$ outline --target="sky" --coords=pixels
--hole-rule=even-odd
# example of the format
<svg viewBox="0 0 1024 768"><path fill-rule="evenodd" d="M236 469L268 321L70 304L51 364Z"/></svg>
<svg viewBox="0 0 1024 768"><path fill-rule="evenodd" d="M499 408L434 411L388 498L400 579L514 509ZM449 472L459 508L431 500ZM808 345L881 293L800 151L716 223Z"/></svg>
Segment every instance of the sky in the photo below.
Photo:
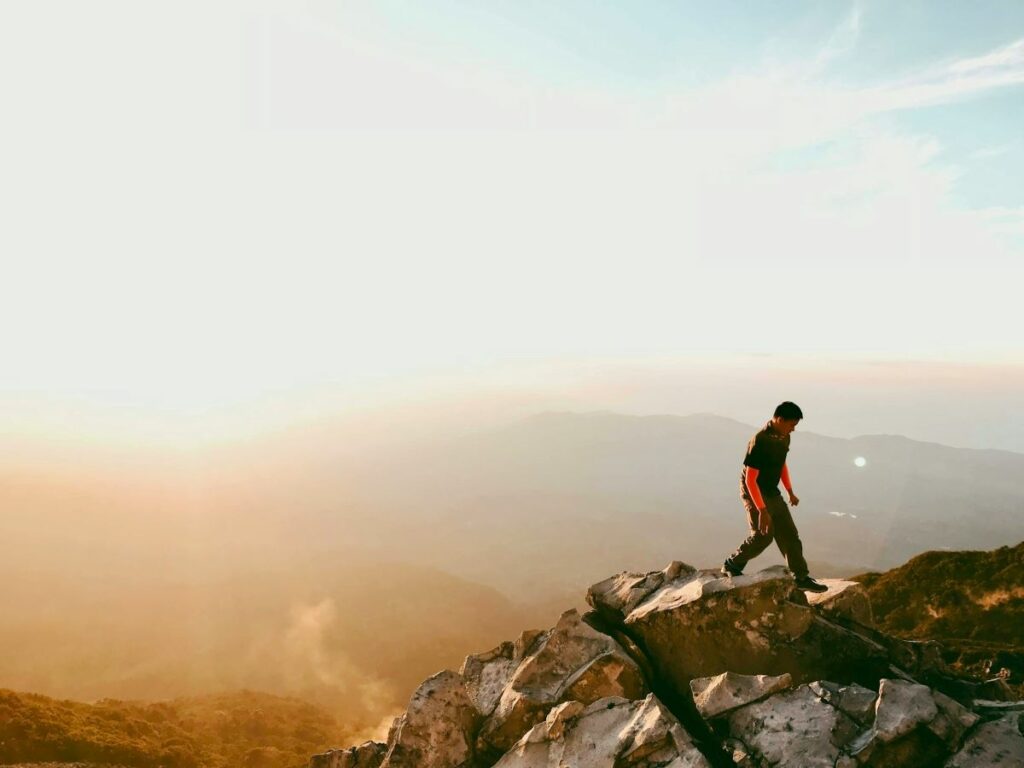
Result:
<svg viewBox="0 0 1024 768"><path fill-rule="evenodd" d="M553 393L554 400L616 410L759 412L757 386L725 402L713 382L741 369L743 381L765 361L797 378L812 369L837 433L864 425L968 445L1024 449L1024 426L1011 413L1024 364L1019 308L1024 236L1024 7L1020 2L561 2L190 0L159 4L120 0L35 0L0 3L0 85L5 111L0 146L0 343L0 419L5 432L187 443L257 431L326 412L417 400L421 393ZM853 399L828 404L829 380L853 388L860 365L903 374L874 379L873 421L853 412ZM702 395L665 397L665 382L703 374ZM953 430L934 408L967 409ZM958 386L943 390L931 373L952 371ZM924 401L930 406L911 422L899 415Z"/></svg>

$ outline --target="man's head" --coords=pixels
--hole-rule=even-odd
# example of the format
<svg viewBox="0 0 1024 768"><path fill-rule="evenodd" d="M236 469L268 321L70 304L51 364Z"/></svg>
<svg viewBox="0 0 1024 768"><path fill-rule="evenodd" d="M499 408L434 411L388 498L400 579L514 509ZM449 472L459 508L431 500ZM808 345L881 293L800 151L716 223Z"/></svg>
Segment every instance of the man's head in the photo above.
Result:
<svg viewBox="0 0 1024 768"><path fill-rule="evenodd" d="M783 434L788 436L796 427L798 422L803 418L803 414L800 408L794 403L790 401L785 401L777 406L774 413L772 421L773 427Z"/></svg>

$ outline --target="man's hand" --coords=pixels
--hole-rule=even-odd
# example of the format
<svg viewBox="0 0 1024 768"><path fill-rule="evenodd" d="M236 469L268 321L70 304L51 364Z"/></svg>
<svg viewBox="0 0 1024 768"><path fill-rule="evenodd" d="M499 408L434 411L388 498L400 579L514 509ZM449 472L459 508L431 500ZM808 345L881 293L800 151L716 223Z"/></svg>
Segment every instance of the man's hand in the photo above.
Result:
<svg viewBox="0 0 1024 768"><path fill-rule="evenodd" d="M771 516L766 507L763 509L759 510L759 517L758 521L759 525L759 532L763 535L768 535L771 530Z"/></svg>
<svg viewBox="0 0 1024 768"><path fill-rule="evenodd" d="M799 503L799 499L791 490L789 493L789 503L793 506L797 506Z"/></svg>

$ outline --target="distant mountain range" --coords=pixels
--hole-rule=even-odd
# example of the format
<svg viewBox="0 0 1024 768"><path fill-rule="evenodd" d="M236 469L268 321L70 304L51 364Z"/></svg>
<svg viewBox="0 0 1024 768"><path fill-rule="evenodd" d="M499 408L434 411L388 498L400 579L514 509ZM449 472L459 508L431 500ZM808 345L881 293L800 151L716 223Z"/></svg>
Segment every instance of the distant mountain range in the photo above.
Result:
<svg viewBox="0 0 1024 768"><path fill-rule="evenodd" d="M349 465L340 470L348 491L359 496L362 508L376 510L372 520L348 520L348 530L371 546L383 542L388 550L494 586L516 597L549 589L576 590L613 569L656 566L672 558L707 567L721 561L748 533L739 497L740 467L748 439L760 427L709 414L685 416L630 416L611 413L542 413L516 423ZM1024 474L1024 455L1005 451L958 449L884 434L844 439L823 436L799 427L793 435L788 462L801 505L793 510L808 556L821 575L843 575L892 567L925 549L987 549L1024 538L1024 492L1017 479ZM773 547L757 564L782 561Z"/></svg>

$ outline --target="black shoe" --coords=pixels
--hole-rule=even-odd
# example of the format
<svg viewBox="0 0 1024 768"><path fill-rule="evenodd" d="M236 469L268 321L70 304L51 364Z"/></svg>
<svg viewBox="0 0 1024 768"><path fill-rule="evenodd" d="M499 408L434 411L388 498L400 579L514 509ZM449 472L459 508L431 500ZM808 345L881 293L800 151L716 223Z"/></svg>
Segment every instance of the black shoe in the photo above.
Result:
<svg viewBox="0 0 1024 768"><path fill-rule="evenodd" d="M818 582L809 576L795 580L796 586L802 590L818 593L826 592L828 590L828 586Z"/></svg>
<svg viewBox="0 0 1024 768"><path fill-rule="evenodd" d="M721 567L721 573L726 576L739 576L743 574L743 569L734 565L730 559L727 559Z"/></svg>

